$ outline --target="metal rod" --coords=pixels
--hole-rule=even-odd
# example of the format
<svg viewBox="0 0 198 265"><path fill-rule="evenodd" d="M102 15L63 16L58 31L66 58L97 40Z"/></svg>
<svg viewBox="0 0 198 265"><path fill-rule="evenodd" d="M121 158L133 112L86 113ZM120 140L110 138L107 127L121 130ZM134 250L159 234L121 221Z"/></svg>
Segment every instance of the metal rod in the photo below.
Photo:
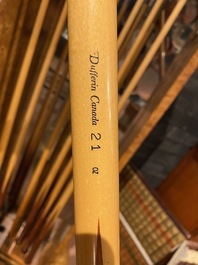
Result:
<svg viewBox="0 0 198 265"><path fill-rule="evenodd" d="M186 2L186 0L180 0L176 5L160 32L156 38L150 49L143 60L133 77L120 99L119 102L118 107L118 111L120 112L126 103L126 101L131 94L141 77L151 61L153 57L159 48L161 43L169 31L175 20Z"/></svg>
<svg viewBox="0 0 198 265"><path fill-rule="evenodd" d="M73 165L74 183L76 241L77 264L89 265L110 263L116 265L120 263L119 252L119 219L118 202L119 198L118 181L118 154L117 145L118 141L117 134L117 47L116 0L109 1L103 0L99 1L95 0L91 1L84 0L80 1L76 1L68 0L69 49L69 58L72 118ZM78 62L78 71L75 67ZM103 263L96 263L102 260Z"/></svg>

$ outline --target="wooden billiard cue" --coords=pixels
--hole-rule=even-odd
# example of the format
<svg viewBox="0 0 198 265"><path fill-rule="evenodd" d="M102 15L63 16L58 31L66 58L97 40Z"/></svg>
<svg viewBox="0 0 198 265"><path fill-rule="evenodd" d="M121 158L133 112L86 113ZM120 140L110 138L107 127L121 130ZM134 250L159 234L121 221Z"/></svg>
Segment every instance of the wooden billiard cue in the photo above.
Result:
<svg viewBox="0 0 198 265"><path fill-rule="evenodd" d="M142 50L145 45L145 44L153 30L155 25L154 26L154 22L149 28L147 32L145 33L144 37L143 37L141 42L137 48L136 51L131 59L130 64L128 67L127 72L126 78L125 80L127 84L127 79L128 77L130 81L132 74L133 76L133 70L136 64L136 63L139 64L137 61L139 60L141 63L141 56L143 57L141 53ZM121 88L120 86L119 89Z"/></svg>
<svg viewBox="0 0 198 265"><path fill-rule="evenodd" d="M20 101L23 91L28 73L36 47L39 36L47 9L48 8L49 0L43 0L40 5L36 20L34 26L24 58L14 91L9 108L7 114L2 132L0 144L0 168L1 168L4 158L10 137L16 116ZM6 178L1 188L1 192L3 192L6 186L7 180Z"/></svg>
<svg viewBox="0 0 198 265"><path fill-rule="evenodd" d="M12 238L16 235L19 228L23 221L25 216L28 209L28 206L32 199L36 188L43 170L53 151L56 144L58 138L61 132L66 121L68 121L70 117L70 100L68 99L64 107L60 117L54 130L48 142L36 167L25 194L21 202L14 221L13 225L9 234L9 237Z"/></svg>
<svg viewBox="0 0 198 265"><path fill-rule="evenodd" d="M139 81L142 75L148 66L158 49L159 49L162 42L169 31L175 20L179 14L181 10L185 4L187 0L179 0L164 25L160 32L154 41L152 45L133 77L126 89L121 97L119 101L118 107L118 111L121 112L122 109L125 105L128 98L129 97Z"/></svg>
<svg viewBox="0 0 198 265"><path fill-rule="evenodd" d="M48 174L42 186L35 199L35 203L40 206L43 202L56 177L56 176L66 157L71 147L71 135L69 135L65 141L65 142L56 159L53 164L51 169Z"/></svg>
<svg viewBox="0 0 198 265"><path fill-rule="evenodd" d="M22 161L20 162L20 166L18 170L17 175L12 186L12 189L17 190L19 194L20 189L22 186L29 168L34 157L42 136L43 136L44 133L48 122L54 110L54 107L58 99L60 92L63 87L65 81L65 77L68 71L68 67L65 64L64 69L62 75L59 80L59 81L56 87L56 85L61 67L62 67L66 56L67 56L67 43L62 54L55 73L52 81L50 85L48 93L45 100L43 104L36 123L32 132L27 146L24 153ZM18 144L18 149L15 151L18 151L18 155L19 157L21 147ZM22 137L20 137L21 141L21 144L23 144Z"/></svg>
<svg viewBox="0 0 198 265"><path fill-rule="evenodd" d="M145 35L153 23L155 19L157 14L161 7L164 1L165 0L157 0L152 8L139 33L133 44L130 49L125 59L121 65L119 70L118 77L118 84L120 88L124 81L128 71L127 70L130 64L131 60L136 53L136 50L142 42L143 39Z"/></svg>
<svg viewBox="0 0 198 265"><path fill-rule="evenodd" d="M67 11L67 4L65 0L65 2L58 22L51 42L40 73L32 96L26 113L24 119L21 129L21 131L16 142L15 143L15 147L13 153L10 158L8 168L1 186L1 192L4 193L15 166L22 147L25 136L27 133L33 112L34 112L37 101L40 94L41 89L50 64L51 60L53 56L59 39L64 25L65 23ZM17 87L16 86L15 91L17 91ZM17 114L13 114L14 116ZM2 140L3 142L3 137Z"/></svg>
<svg viewBox="0 0 198 265"><path fill-rule="evenodd" d="M119 26L125 14L129 4L129 0L124 0L117 16L117 25Z"/></svg>
<svg viewBox="0 0 198 265"><path fill-rule="evenodd" d="M40 204L36 203L33 205L32 210L26 221L26 223L23 231L20 237L19 243L20 242L28 235L28 240L25 241L30 243L32 240L32 236L34 236L35 232L34 230L37 225L40 221L39 219L45 219L51 208L56 201L61 192L69 177L72 172L72 160L70 157L70 159L65 167L62 172L54 186L44 204L44 206L42 206L41 202ZM30 231L30 237L28 234ZM37 216L39 216L38 220ZM33 227L32 229L30 228Z"/></svg>
<svg viewBox="0 0 198 265"><path fill-rule="evenodd" d="M110 264L118 265L120 261L119 254L119 218L118 159L117 96L117 45L116 0L109 1L103 0L99 1L95 0L90 1L84 0L68 0L69 54L70 85L71 93L72 135L73 151L73 164L74 186L76 240L77 260L77 265Z"/></svg>
<svg viewBox="0 0 198 265"><path fill-rule="evenodd" d="M165 41L164 39L160 47L160 77L161 79L165 77L166 69L166 63L165 58L166 54ZM160 20L160 26L162 29L166 20L166 12L164 8L161 13Z"/></svg>
<svg viewBox="0 0 198 265"><path fill-rule="evenodd" d="M37 205L31 211L30 215L31 219L32 219L35 214L39 208L43 203L50 189L52 184L55 179L58 172L71 146L71 136L69 135L66 140L60 152L51 169L42 186L38 193L34 199L34 205ZM29 202L32 197L30 197L30 194L33 195L33 191L35 190L36 184L41 173L40 168L38 168L39 172L39 175L37 171L36 173L37 173L33 178L31 183L29 184L28 189L31 189L30 193L26 193L24 200L23 200L18 212L17 213L17 217L13 225L13 228L11 229L10 236L13 236L14 232L16 233L16 227L19 228L19 224L21 224L21 220L24 216L27 209L28 205Z"/></svg>
<svg viewBox="0 0 198 265"><path fill-rule="evenodd" d="M25 156L29 157L32 152L36 149L34 148L38 146L38 142L39 142L43 131L44 131L51 116L58 98L61 90L64 84L65 79L65 75L66 77L68 71L68 67L64 65L65 59L66 61L68 51L68 47L67 42L64 47L60 58L56 69L54 74L50 85L48 89L47 95L45 99L41 109L31 137L30 142L28 145L28 149ZM62 71L61 77L59 79L60 71Z"/></svg>
<svg viewBox="0 0 198 265"><path fill-rule="evenodd" d="M124 41L128 33L136 18L138 14L138 13L142 6L144 2L144 0L137 0L128 17L124 25L120 34L119 33L118 42L118 50L119 52L120 48Z"/></svg>
<svg viewBox="0 0 198 265"><path fill-rule="evenodd" d="M142 6L142 7L137 15L135 20L127 35L120 48L118 52L118 58L121 59L123 55L123 54L127 54L127 49L129 46L131 40L134 35L135 32L140 24L145 13L148 7L148 5L144 3Z"/></svg>
<svg viewBox="0 0 198 265"><path fill-rule="evenodd" d="M72 194L73 190L73 180L70 180L69 184L67 186L61 195L61 196L58 202L52 211L50 211L50 212L46 219L44 227L41 231L41 232L32 244L33 245L30 251L27 256L26 261L26 262L30 262L34 256L40 245L45 238L50 232L57 218L60 214L64 207L67 203Z"/></svg>
<svg viewBox="0 0 198 265"><path fill-rule="evenodd" d="M37 216L31 216L34 217L30 219L30 223L28 219L27 219L25 227L22 233L22 237L20 239L20 243L21 243L23 239L22 247L23 251L27 251L28 247L37 235L39 231L39 229L43 222L52 211L56 208L59 203L59 198L58 198L69 177L72 172L72 159L70 159L70 160L66 166L50 194L50 195L45 204L41 209L40 214L38 210L37 212ZM65 190L66 193L70 186L68 186Z"/></svg>
<svg viewBox="0 0 198 265"><path fill-rule="evenodd" d="M38 116L36 123L32 132L31 135L27 148L26 147L24 158L21 164L22 164L20 169L18 173L18 175L24 174L24 171L26 171L30 164L36 152L36 150L43 134L44 133L49 120L53 113L55 105L58 99L60 92L63 87L65 81L65 77L68 71L68 67L64 65L64 61L65 61L67 57L68 47L67 42L64 47L59 61L48 90L47 94L41 109ZM62 72L60 79L59 77L60 73L60 69Z"/></svg>
<svg viewBox="0 0 198 265"><path fill-rule="evenodd" d="M1 85L0 104L0 109L4 101L5 95L7 91L8 87L8 83L10 79L10 76L12 69L15 57L17 53L17 47L19 43L20 38L23 24L24 24L25 17L27 8L29 1L30 0L22 0L20 4L20 9L18 14L17 19L14 30L11 43L8 54L7 59L2 76Z"/></svg>

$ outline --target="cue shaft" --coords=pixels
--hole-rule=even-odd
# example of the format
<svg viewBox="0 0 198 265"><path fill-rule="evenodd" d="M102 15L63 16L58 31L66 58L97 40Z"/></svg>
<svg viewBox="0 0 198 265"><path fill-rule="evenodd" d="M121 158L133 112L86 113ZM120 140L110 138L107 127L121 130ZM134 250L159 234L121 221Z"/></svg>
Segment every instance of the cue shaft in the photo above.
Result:
<svg viewBox="0 0 198 265"><path fill-rule="evenodd" d="M57 85L58 76L61 68L62 67L67 55L67 43L59 62L51 84L46 98L43 104L33 131L27 147L17 175L21 184L21 178L25 175L26 175L28 169L36 153L37 148L44 133L49 120L54 111L54 107L58 99L60 92L63 87L65 79L65 77L68 71L68 67L64 65L64 69L59 81ZM18 182L17 178L16 181ZM16 183L15 186L17 185Z"/></svg>
<svg viewBox="0 0 198 265"><path fill-rule="evenodd" d="M49 225L48 223L42 231L41 229L41 231L37 237L37 238L33 244L31 249L27 256L25 257L25 261L27 264L31 263L32 260L37 251L40 246L40 245L44 239L48 236L53 226L50 222Z"/></svg>
<svg viewBox="0 0 198 265"><path fill-rule="evenodd" d="M120 9L117 19L117 23L119 26L125 14L129 4L129 0L124 0Z"/></svg>
<svg viewBox="0 0 198 265"><path fill-rule="evenodd" d="M15 57L17 53L17 47L21 35L22 27L24 23L26 12L29 1L27 0L22 0L21 3L21 7L19 11L17 22L15 27L14 32L11 43L10 49L4 70L4 72L2 76L1 85L0 107L0 109L4 101L5 95L7 91L9 79L12 69Z"/></svg>
<svg viewBox="0 0 198 265"><path fill-rule="evenodd" d="M155 54L159 48L161 44L161 43L169 31L175 20L186 2L186 0L179 0L163 27L158 35L155 40L150 49L143 60L133 77L129 84L125 90L119 101L118 107L118 111L121 112L121 111L125 105L128 98L129 97L139 81L142 75L148 66L152 59Z"/></svg>
<svg viewBox="0 0 198 265"><path fill-rule="evenodd" d="M141 52L146 42L146 41L149 37L154 27L154 24L152 24L142 39L142 41L138 47L137 46L136 52L135 52L133 57L131 58L130 65L129 65L127 70L128 76L126 74L126 80L125 80L127 83L127 78L129 75L129 79L133 74L131 74L131 71L133 71L133 67L135 67L136 63L138 64L137 60L140 60L141 62Z"/></svg>
<svg viewBox="0 0 198 265"><path fill-rule="evenodd" d="M28 236L28 242L30 243L32 239L32 237L35 233L34 229L38 229L37 228L39 224L36 223L40 223L40 219L45 219L50 210L61 192L61 191L69 177L72 172L72 159L70 158L69 162L68 162L58 180L57 181L57 182L50 193L49 197L42 208L39 207L41 207L41 203L39 206L36 202L35 205L32 207L36 210L33 209L30 215L28 217L30 218L27 218L25 227L22 233L20 238L23 240L23 238L28 234L26 233L30 231L30 236ZM39 220L36 217L38 214L39 214ZM33 229L31 229L31 228L33 224ZM41 209L40 215L39 212L40 210Z"/></svg>
<svg viewBox="0 0 198 265"><path fill-rule="evenodd" d="M71 135L69 135L66 140L57 158L54 163L41 188L37 196L36 195L35 203L38 205L42 204L51 186L54 181L59 170L71 147Z"/></svg>
<svg viewBox="0 0 198 265"><path fill-rule="evenodd" d="M50 222L54 222L59 215L70 198L73 192L73 179L71 179L68 184L65 188L60 197L60 198L54 208L50 211L48 216L47 219L47 223Z"/></svg>
<svg viewBox="0 0 198 265"><path fill-rule="evenodd" d="M31 261L37 250L39 246L44 239L49 233L53 226L57 218L60 214L64 207L67 203L72 194L73 190L73 182L71 179L69 183L63 192L58 202L52 211L51 210L48 216L47 215L46 221L44 227L39 235L33 243L33 245L29 253L28 254L26 261Z"/></svg>
<svg viewBox="0 0 198 265"><path fill-rule="evenodd" d="M18 159L21 149L23 145L24 139L30 124L31 118L35 109L36 104L41 91L44 80L46 75L49 68L50 63L53 56L59 39L66 19L67 11L67 3L65 2L63 9L61 13L60 18L58 22L51 42L40 73L32 96L26 113L24 119L21 129L21 131L16 142L15 143L15 147L12 155L9 161L9 165L1 189L3 193L5 190Z"/></svg>
<svg viewBox="0 0 198 265"><path fill-rule="evenodd" d="M124 25L122 30L118 38L118 51L119 51L121 46L127 35L138 14L139 10L141 9L142 5L144 2L144 0L137 0L128 18L127 19L127 20Z"/></svg>
<svg viewBox="0 0 198 265"><path fill-rule="evenodd" d="M50 194L49 200L48 201L42 213L44 216L47 215L47 214L55 201L58 195L60 194L61 190L65 184L69 177L72 172L72 159L71 157L64 169L53 189Z"/></svg>
<svg viewBox="0 0 198 265"><path fill-rule="evenodd" d="M163 41L160 48L160 77L163 78L164 78L166 71L166 66L165 57L166 53L165 48L165 40L163 40ZM162 29L165 23L166 18L166 14L165 10L166 9L162 10L160 20L160 25Z"/></svg>
<svg viewBox="0 0 198 265"><path fill-rule="evenodd" d="M64 74L66 74L68 70L66 66L62 76L61 77L59 84L58 82L58 87L50 105L49 107L48 105L48 110L42 118L43 119L39 119L39 123L37 125L35 129L35 135L33 132L32 136L33 136L30 141L26 150L22 161L20 164L19 171L18 169L17 175L12 186L12 192L19 191L23 184L26 175L29 169L29 167L33 159L36 152L37 147L44 132L45 132L44 127L46 127L46 124L53 110L53 107L59 95L59 92L63 86L65 81ZM69 120L69 117L66 117L62 124L64 124L66 120ZM14 198L14 194L13 197L11 194L11 203L10 201L11 205ZM59 137L57 134L57 138Z"/></svg>
<svg viewBox="0 0 198 265"><path fill-rule="evenodd" d="M1 168L9 141L13 127L17 112L25 84L25 83L31 63L39 36L47 9L48 8L49 0L43 0L40 5L36 20L34 26L25 55L17 81L11 101L7 114L5 121L5 124L2 131L1 141L0 158L0 168ZM7 183L7 179L5 179L5 180L2 187L2 191L4 191Z"/></svg>
<svg viewBox="0 0 198 265"><path fill-rule="evenodd" d="M70 85L71 93L72 135L72 152L74 183L75 216L77 264L87 265L100 264L98 260L103 258L103 265L108 263L116 265L119 264L119 214L118 203L119 199L118 178L117 121L117 48L116 0L109 1L103 0L100 1L96 0L91 1L83 0L68 0L69 54Z"/></svg>
<svg viewBox="0 0 198 265"><path fill-rule="evenodd" d="M62 130L63 124L65 124L65 121L69 119L70 115L69 116L70 110L70 100L68 100L65 105L61 115L54 130L44 151L37 165L29 184L26 192L17 212L16 217L10 232L10 237L14 237L23 221L24 217L26 214L28 207L29 204L33 198L32 198L40 178L42 172L54 149L54 147L56 144L58 137L60 134Z"/></svg>
<svg viewBox="0 0 198 265"><path fill-rule="evenodd" d="M62 67L67 56L68 50L67 43L64 48L63 53L60 59L55 73L49 88L47 96L42 106L42 108L38 116L38 120L37 121L34 129L32 133L32 136L28 145L28 149L26 152L26 157L30 157L30 154L35 152L35 148L37 147L40 140L42 134L46 127L47 123L49 119L53 113L54 107L59 95L64 83L66 74L67 74L67 67L64 67L63 73L61 77L60 78L58 85L57 82L58 81L61 68Z"/></svg>
<svg viewBox="0 0 198 265"><path fill-rule="evenodd" d="M118 75L118 84L120 88L123 83L127 74L127 70L129 67L131 60L135 54L136 52L136 50L142 42L142 39L143 41L145 35L154 21L155 18L164 1L165 0L157 0L154 5L149 14L146 20L137 37L131 47L126 57L119 70Z"/></svg>
<svg viewBox="0 0 198 265"><path fill-rule="evenodd" d="M121 47L120 47L118 55L119 55L119 59L122 58L123 54L126 53L127 53L127 49L131 40L134 35L135 32L137 28L141 22L144 15L146 11L148 6L147 4L143 4L142 7L139 12L135 20L126 37Z"/></svg>

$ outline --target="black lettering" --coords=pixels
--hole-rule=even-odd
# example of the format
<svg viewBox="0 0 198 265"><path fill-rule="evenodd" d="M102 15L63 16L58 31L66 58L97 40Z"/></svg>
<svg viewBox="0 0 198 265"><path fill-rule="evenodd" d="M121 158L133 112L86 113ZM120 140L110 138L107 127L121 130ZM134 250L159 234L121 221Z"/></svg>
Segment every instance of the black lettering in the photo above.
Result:
<svg viewBox="0 0 198 265"><path fill-rule="evenodd" d="M99 133L97 133L97 135L93 133L91 133L91 140L100 140L101 138L101 134Z"/></svg>
<svg viewBox="0 0 198 265"><path fill-rule="evenodd" d="M97 52L96 51L95 55L90 55L90 62L93 64L98 64L99 62L99 53Z"/></svg>

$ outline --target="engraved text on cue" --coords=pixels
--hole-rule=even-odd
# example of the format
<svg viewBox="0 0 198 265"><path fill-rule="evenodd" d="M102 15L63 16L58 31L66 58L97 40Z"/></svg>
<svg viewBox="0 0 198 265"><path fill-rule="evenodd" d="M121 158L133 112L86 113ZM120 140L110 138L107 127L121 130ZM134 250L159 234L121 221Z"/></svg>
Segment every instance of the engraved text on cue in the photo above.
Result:
<svg viewBox="0 0 198 265"><path fill-rule="evenodd" d="M101 101L99 95L98 96L99 84L98 80L99 78L98 70L99 58L99 52L95 52L89 55L90 69L89 68L90 82L90 90L91 94L90 98L91 108L91 123L93 127L93 129L91 133L90 134L91 146L90 144L91 151L97 151L97 152L101 149L100 140L102 136L100 132L98 132L97 126L100 121L98 114L98 109ZM95 164L92 168L92 174L99 174L99 169Z"/></svg>

